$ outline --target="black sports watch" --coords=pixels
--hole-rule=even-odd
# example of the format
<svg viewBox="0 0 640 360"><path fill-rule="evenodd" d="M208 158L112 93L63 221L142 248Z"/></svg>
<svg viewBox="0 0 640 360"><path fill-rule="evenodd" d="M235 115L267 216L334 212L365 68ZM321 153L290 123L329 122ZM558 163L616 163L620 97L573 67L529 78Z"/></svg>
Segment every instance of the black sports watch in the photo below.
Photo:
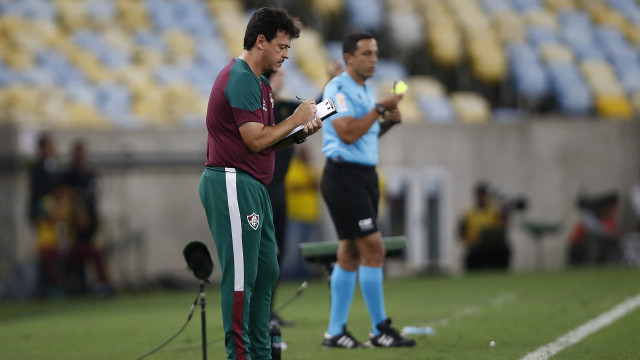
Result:
<svg viewBox="0 0 640 360"><path fill-rule="evenodd" d="M376 103L375 106L376 111L380 114L378 115L384 115L384 114L386 110L385 106L379 103Z"/></svg>

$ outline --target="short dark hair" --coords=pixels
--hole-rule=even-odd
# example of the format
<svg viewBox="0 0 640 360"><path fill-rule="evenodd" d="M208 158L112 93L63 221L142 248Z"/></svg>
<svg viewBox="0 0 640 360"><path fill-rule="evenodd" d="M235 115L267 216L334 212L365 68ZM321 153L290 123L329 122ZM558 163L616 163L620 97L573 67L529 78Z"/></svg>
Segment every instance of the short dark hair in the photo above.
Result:
<svg viewBox="0 0 640 360"><path fill-rule="evenodd" d="M243 44L244 50L250 50L254 45L259 35L263 34L268 42L272 41L277 35L278 31L283 31L293 39L298 38L300 33L300 22L296 19L292 18L284 9L269 8L263 7L254 13L248 23L245 33Z"/></svg>
<svg viewBox="0 0 640 360"><path fill-rule="evenodd" d="M374 39L375 37L371 33L365 32L355 32L347 35L343 40L342 49L343 47L343 54L349 54L353 55L357 49L357 44L359 40L366 39Z"/></svg>

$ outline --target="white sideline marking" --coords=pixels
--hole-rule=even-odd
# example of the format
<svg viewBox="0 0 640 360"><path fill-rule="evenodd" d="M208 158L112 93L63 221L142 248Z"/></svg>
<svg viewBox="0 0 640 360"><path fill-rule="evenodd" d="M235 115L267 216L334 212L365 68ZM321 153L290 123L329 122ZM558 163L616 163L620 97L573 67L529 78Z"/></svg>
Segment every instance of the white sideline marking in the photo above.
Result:
<svg viewBox="0 0 640 360"><path fill-rule="evenodd" d="M450 321L472 315L479 311L483 310L486 306L470 306L464 308L458 312L453 314L448 318L441 319L434 322L428 323L424 325L443 326L448 325ZM491 307L502 307L506 303L510 302L516 299L517 295L515 292L508 292L510 293L505 293L495 298L487 300Z"/></svg>
<svg viewBox="0 0 640 360"><path fill-rule="evenodd" d="M589 335L612 323L640 306L640 293L632 298L626 300L615 307L560 337L555 341L541 347L525 356L520 360L546 360L566 348L577 343Z"/></svg>

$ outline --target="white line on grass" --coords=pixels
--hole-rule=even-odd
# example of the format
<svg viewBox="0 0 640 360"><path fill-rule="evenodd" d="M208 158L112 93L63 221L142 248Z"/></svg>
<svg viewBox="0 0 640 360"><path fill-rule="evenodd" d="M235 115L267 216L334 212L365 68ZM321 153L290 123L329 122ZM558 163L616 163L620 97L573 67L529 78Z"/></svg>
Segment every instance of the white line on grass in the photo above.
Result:
<svg viewBox="0 0 640 360"><path fill-rule="evenodd" d="M555 341L541 347L525 356L520 360L546 360L562 350L579 342L589 335L612 323L640 306L640 293L632 298L628 299L606 312L591 320L577 328L560 337Z"/></svg>
<svg viewBox="0 0 640 360"><path fill-rule="evenodd" d="M453 314L448 318L444 318L427 324L425 325L442 326L448 325L450 321L472 315L484 309L487 306L469 306ZM493 307L501 308L503 305L516 299L517 295L515 292L507 292L509 293L504 293L497 297L488 300L488 303Z"/></svg>

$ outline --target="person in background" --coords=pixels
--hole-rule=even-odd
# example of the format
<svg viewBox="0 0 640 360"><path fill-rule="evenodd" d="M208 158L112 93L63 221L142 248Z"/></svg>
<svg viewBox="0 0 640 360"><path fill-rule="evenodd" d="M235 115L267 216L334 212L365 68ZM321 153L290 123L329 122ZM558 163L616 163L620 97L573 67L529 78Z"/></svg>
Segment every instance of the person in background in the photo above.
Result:
<svg viewBox="0 0 640 360"><path fill-rule="evenodd" d="M288 249L281 264L281 277L291 279L298 279L307 277L309 273L308 265L300 255L298 249L300 243L311 242L316 240L320 215L319 175L311 163L310 153L308 147L302 145L297 147L285 179L287 198L287 208L288 216L286 248Z"/></svg>
<svg viewBox="0 0 640 360"><path fill-rule="evenodd" d="M573 227L569 236L568 256L569 264L573 266L613 263L617 262L621 257L620 240L620 231L618 203L618 192L612 192L593 196L581 196L578 200L578 205L580 212L580 218Z"/></svg>
<svg viewBox="0 0 640 360"><path fill-rule="evenodd" d="M58 233L56 226L63 212L59 210L59 199L61 202L64 194L63 189L59 188L59 170L55 142L51 134L47 133L41 133L38 138L35 162L30 170L29 179L28 219L34 230L37 262L37 281L36 296L40 297L51 296L60 296L63 292L63 287L61 275L61 261L58 250Z"/></svg>
<svg viewBox="0 0 640 360"><path fill-rule="evenodd" d="M377 223L379 196L378 176L375 168L378 162L378 138L383 135L394 125L401 122L401 114L397 107L403 95L389 94L377 102L372 87L365 82L375 74L378 58L378 45L373 35L366 33L351 33L343 39L343 55L347 70L331 80L324 89L323 99L331 97L335 101L337 114L325 120L322 150L327 159L321 182L321 192L337 231L339 239L337 261L331 275L331 300L329 324L322 343L324 347L355 348L364 346L348 332L346 327L357 276L367 306L372 326L369 336L372 345L383 347L414 346L416 341L404 337L395 329L391 327L391 321L386 315L383 294L383 275L382 270L385 254L385 248Z"/></svg>
<svg viewBox="0 0 640 360"><path fill-rule="evenodd" d="M287 216L286 195L284 182L290 163L294 151L294 147L286 147L275 152L275 164L272 182L267 185L267 189L271 201L273 212L273 219L277 248L277 261L280 266L283 255L287 250L285 246ZM283 67L276 72L272 72L268 74L268 79L271 86L274 102L274 118L276 125L293 114L300 102L283 99L280 95L284 84L285 72ZM280 325L285 326L291 325L291 322L281 318L277 312L273 310L275 295L277 288L277 283L274 287L272 296L270 322Z"/></svg>
<svg viewBox="0 0 640 360"><path fill-rule="evenodd" d="M475 185L474 194L474 203L465 212L458 225L458 235L464 244L466 249L465 260L465 269L472 270L491 268L508 268L510 250L506 244L505 225L507 213L502 211L498 205L492 200L488 184L482 180Z"/></svg>
<svg viewBox="0 0 640 360"><path fill-rule="evenodd" d="M41 133L38 140L36 160L30 171L30 187L28 213L28 217L32 225L36 225L38 213L38 208L40 204L41 198L51 192L58 183L60 175L58 161L56 157L56 151L55 142L52 136L48 133Z"/></svg>
<svg viewBox="0 0 640 360"><path fill-rule="evenodd" d="M66 267L66 279L71 293L84 293L88 291L88 287L85 269L85 265L88 261L94 266L98 283L93 286L93 290L97 295L104 296L111 294L113 290L107 274L105 262L106 256L101 248L96 244L95 239L99 223L97 200L97 176L95 171L89 166L87 145L81 140L77 140L72 145L70 166L62 173L61 182L73 190L75 206L73 223L75 234L74 240L70 245Z"/></svg>

